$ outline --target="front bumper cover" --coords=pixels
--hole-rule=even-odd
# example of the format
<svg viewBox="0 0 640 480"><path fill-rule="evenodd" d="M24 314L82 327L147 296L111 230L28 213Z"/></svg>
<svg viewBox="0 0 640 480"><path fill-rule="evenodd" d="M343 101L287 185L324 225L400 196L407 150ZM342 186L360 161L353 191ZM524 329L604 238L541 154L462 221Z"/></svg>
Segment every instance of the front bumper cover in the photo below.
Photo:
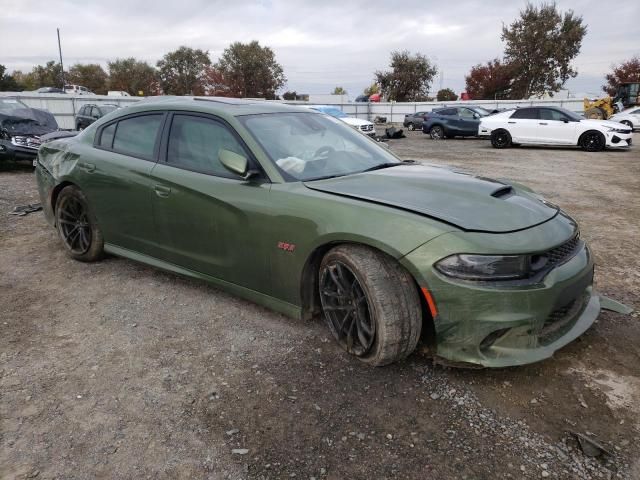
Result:
<svg viewBox="0 0 640 480"><path fill-rule="evenodd" d="M37 155L38 150L34 148L19 146L14 144L7 140L0 139L0 160L33 160Z"/></svg>

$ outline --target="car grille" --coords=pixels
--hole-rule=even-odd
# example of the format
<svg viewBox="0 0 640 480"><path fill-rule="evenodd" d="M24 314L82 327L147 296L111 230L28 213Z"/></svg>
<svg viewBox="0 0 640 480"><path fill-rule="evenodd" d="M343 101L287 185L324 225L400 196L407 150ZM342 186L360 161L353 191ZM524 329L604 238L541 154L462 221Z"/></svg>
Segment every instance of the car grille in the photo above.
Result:
<svg viewBox="0 0 640 480"><path fill-rule="evenodd" d="M545 255L547 258L547 267L554 267L567 262L578 252L582 243L580 239L580 235L578 231L571 239L559 246L547 251Z"/></svg>
<svg viewBox="0 0 640 480"><path fill-rule="evenodd" d="M374 130L374 125L361 125L360 127L361 131L366 132L370 132Z"/></svg>
<svg viewBox="0 0 640 480"><path fill-rule="evenodd" d="M575 299L566 305L551 312L544 324L538 335L538 340L541 345L547 345L553 342L568 332L573 326L584 310L590 298L590 293L586 292L579 297Z"/></svg>

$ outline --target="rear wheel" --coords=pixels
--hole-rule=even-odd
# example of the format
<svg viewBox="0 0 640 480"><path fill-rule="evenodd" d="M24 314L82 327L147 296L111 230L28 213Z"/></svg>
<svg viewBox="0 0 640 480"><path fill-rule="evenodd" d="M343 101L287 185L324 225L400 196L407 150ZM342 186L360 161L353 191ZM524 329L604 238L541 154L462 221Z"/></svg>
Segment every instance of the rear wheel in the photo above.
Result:
<svg viewBox="0 0 640 480"><path fill-rule="evenodd" d="M583 134L580 139L580 145L585 151L594 152L600 151L604 149L606 144L606 140L603 134L599 131L591 130L593 131L588 131Z"/></svg>
<svg viewBox="0 0 640 480"><path fill-rule="evenodd" d="M409 131L414 131L415 129L416 128L414 123L409 123L407 127Z"/></svg>
<svg viewBox="0 0 640 480"><path fill-rule="evenodd" d="M319 291L323 313L329 329L342 348L362 361L375 366L386 365L404 358L414 351L419 338L421 329L421 307L417 289L412 278L393 258L365 246L343 245L330 250L321 263L319 274Z"/></svg>
<svg viewBox="0 0 640 480"><path fill-rule="evenodd" d="M64 188L57 197L55 209L56 225L58 233L68 254L76 260L87 262L96 261L102 257L104 242L102 234L93 215L90 210L88 200L82 191L75 186L71 185Z"/></svg>
<svg viewBox="0 0 640 480"><path fill-rule="evenodd" d="M508 131L504 130L497 130L491 133L491 142L493 147L498 149L507 148L511 146L512 142L511 136Z"/></svg>
<svg viewBox="0 0 640 480"><path fill-rule="evenodd" d="M429 131L430 137L435 140L443 139L445 135L443 127L438 125L432 126Z"/></svg>

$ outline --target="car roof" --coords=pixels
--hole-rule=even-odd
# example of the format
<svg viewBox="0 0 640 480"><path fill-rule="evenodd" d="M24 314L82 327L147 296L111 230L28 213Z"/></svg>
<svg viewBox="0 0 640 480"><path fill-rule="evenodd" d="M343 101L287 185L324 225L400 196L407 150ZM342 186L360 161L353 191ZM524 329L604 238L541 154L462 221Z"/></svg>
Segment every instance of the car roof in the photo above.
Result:
<svg viewBox="0 0 640 480"><path fill-rule="evenodd" d="M220 115L237 116L260 114L293 112L310 113L308 108L293 106L275 102L224 97L202 97L170 96L159 96L146 99L131 105L126 110L127 112L138 111L165 110L169 109L195 111L205 113L211 113Z"/></svg>

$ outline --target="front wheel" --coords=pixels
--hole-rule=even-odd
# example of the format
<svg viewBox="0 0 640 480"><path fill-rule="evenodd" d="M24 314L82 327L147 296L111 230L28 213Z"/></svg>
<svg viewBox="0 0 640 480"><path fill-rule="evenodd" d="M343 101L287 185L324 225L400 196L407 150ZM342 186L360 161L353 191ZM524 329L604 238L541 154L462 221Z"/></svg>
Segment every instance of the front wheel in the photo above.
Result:
<svg viewBox="0 0 640 480"><path fill-rule="evenodd" d="M342 245L330 250L322 261L319 272L319 292L323 313L329 329L342 348L362 361L375 366L386 365L407 357L415 349L420 335L422 319L420 302L417 289L412 277L392 258L369 247L353 245Z"/></svg>
<svg viewBox="0 0 640 480"><path fill-rule="evenodd" d="M416 128L414 123L409 123L407 127L409 131L414 131L415 129Z"/></svg>
<svg viewBox="0 0 640 480"><path fill-rule="evenodd" d="M512 145L512 141L511 136L508 131L504 130L497 130L491 133L491 143L494 148L500 149L507 148Z"/></svg>
<svg viewBox="0 0 640 480"><path fill-rule="evenodd" d="M98 260L102 257L104 244L103 236L89 207L88 200L83 192L75 186L71 185L64 188L57 197L55 208L56 227L59 235L68 254L73 258L80 261L89 262Z"/></svg>
<svg viewBox="0 0 640 480"><path fill-rule="evenodd" d="M598 131L592 130L593 131L588 131L583 134L580 140L580 145L585 151L592 152L597 152L605 149L606 142L605 138L602 133Z"/></svg>
<svg viewBox="0 0 640 480"><path fill-rule="evenodd" d="M431 128L429 132L430 136L432 139L437 140L443 139L445 135L443 127L442 127L438 125L431 127Z"/></svg>

